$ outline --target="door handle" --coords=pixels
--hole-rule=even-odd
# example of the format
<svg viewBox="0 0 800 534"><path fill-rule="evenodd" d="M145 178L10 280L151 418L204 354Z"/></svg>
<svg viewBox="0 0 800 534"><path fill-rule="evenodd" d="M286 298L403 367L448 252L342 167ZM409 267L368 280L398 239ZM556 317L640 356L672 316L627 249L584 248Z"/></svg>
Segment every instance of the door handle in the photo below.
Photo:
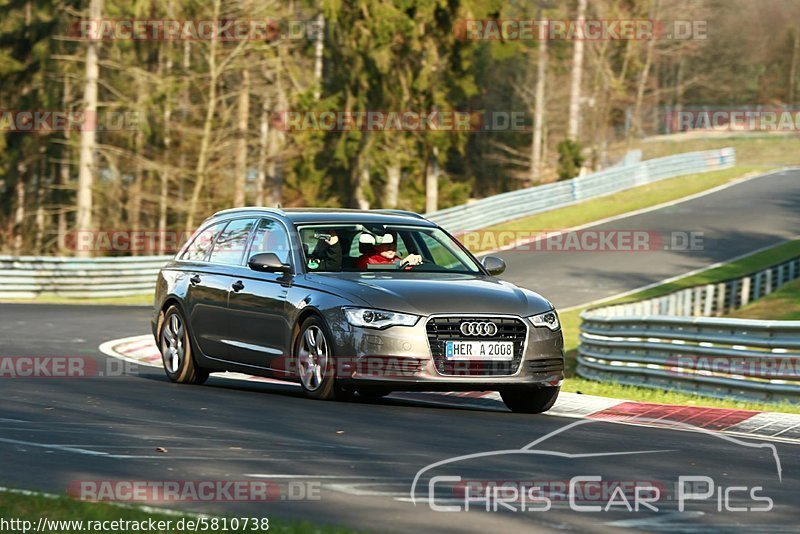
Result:
<svg viewBox="0 0 800 534"><path fill-rule="evenodd" d="M245 286L241 280L234 282L231 288L235 291L233 292L238 292L242 290Z"/></svg>
<svg viewBox="0 0 800 534"><path fill-rule="evenodd" d="M200 275L196 274L195 275L191 277L189 281L193 286L199 284L201 281Z"/></svg>

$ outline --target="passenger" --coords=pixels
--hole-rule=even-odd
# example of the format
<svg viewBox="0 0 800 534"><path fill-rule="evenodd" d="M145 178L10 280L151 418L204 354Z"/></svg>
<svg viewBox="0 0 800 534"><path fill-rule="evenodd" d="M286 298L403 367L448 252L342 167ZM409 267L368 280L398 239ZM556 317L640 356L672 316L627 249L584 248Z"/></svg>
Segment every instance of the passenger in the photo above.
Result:
<svg viewBox="0 0 800 534"><path fill-rule="evenodd" d="M317 242L315 248L309 256L309 261L308 265L310 269L328 272L338 272L342 270L342 252L340 240L335 230L331 229L328 233L319 233L315 235Z"/></svg>

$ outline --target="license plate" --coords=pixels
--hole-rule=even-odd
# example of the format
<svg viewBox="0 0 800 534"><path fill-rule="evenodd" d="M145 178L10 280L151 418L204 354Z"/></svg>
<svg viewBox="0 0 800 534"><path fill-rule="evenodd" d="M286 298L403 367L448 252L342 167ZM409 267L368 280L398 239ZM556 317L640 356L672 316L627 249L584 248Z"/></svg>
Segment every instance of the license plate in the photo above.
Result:
<svg viewBox="0 0 800 534"><path fill-rule="evenodd" d="M508 361L513 359L514 346L514 342L482 341L445 341L445 355L446 359L455 360L477 360Z"/></svg>

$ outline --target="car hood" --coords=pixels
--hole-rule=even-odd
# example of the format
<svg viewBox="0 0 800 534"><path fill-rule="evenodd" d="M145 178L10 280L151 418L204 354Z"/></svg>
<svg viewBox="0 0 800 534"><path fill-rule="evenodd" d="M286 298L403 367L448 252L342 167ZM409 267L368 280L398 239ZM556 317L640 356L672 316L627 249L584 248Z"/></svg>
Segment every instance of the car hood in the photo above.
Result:
<svg viewBox="0 0 800 534"><path fill-rule="evenodd" d="M549 301L536 293L490 276L481 275L446 273L424 273L383 272L379 273L319 273L308 276L331 292L363 301L375 308L425 315L440 313L492 313L525 316L544 312L554 308Z"/></svg>

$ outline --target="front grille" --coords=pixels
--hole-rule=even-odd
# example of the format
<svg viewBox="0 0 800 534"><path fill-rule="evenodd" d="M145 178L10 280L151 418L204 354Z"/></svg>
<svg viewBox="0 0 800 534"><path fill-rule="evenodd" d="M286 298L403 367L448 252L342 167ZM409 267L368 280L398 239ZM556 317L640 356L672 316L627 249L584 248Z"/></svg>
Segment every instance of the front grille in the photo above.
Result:
<svg viewBox="0 0 800 534"><path fill-rule="evenodd" d="M528 362L528 371L532 374L539 374L546 373L550 374L564 371L564 358L550 358L552 359L533 360Z"/></svg>
<svg viewBox="0 0 800 534"><path fill-rule="evenodd" d="M429 320L426 327L429 344L435 367L440 374L451 376L497 376L512 375L516 373L522 360L527 331L525 323L521 319L466 316L461 317L435 317ZM509 361L456 361L445 359L445 341L485 341L512 341L514 345L513 359ZM460 330L461 323L467 321L490 321L496 324L498 328L497 333L492 336L464 336Z"/></svg>

